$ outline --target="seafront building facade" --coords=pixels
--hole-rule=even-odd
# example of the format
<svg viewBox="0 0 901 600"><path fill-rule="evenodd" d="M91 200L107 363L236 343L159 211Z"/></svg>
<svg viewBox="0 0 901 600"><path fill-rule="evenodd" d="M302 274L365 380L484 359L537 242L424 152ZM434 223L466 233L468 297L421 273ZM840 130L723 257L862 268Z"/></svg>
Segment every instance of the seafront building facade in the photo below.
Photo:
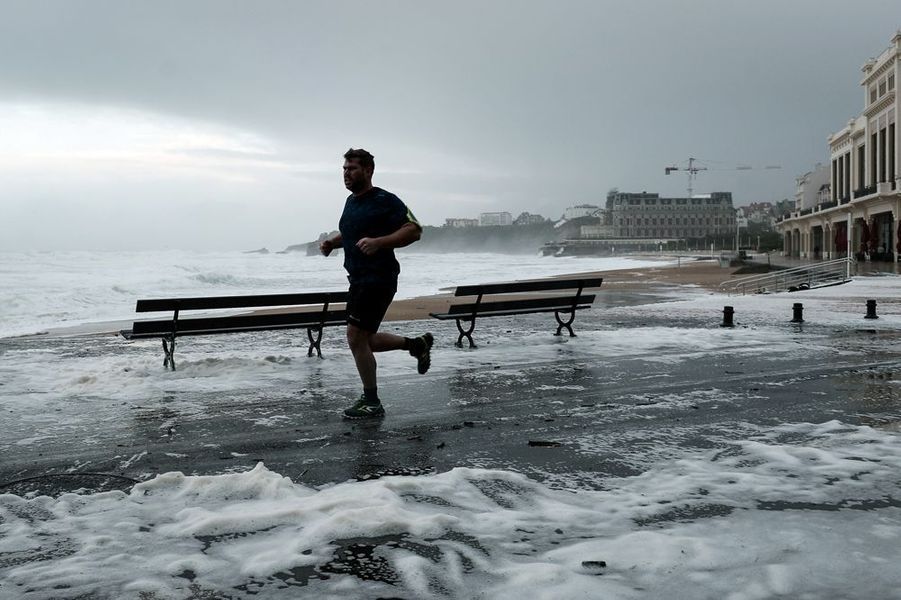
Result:
<svg viewBox="0 0 901 600"><path fill-rule="evenodd" d="M731 192L717 192L685 198L662 198L658 193L630 193L613 190L607 194L605 209L590 205L572 206L555 226L558 232L558 241L545 244L541 251L546 254L588 254L659 250L680 245L702 247L717 245L722 249L731 246L736 234L737 214L732 202Z"/></svg>
<svg viewBox="0 0 901 600"><path fill-rule="evenodd" d="M733 206L731 192L715 192L703 195L694 195L690 198L663 198L655 193L625 193L616 191L608 194L606 204L606 224L612 237L625 238L650 238L662 240L696 239L708 237L721 237L735 233L736 228L736 212Z"/></svg>
<svg viewBox="0 0 901 600"><path fill-rule="evenodd" d="M862 113L828 138L830 156L828 197L820 194L814 206L801 206L778 221L777 228L784 236L784 250L787 255L804 258L838 258L854 253L860 258L897 261L901 248L901 187L899 163L899 145L896 122L901 106L897 92L897 83L901 74L901 29L892 38L891 45L876 58L868 60L862 67L863 77L860 84L864 93L864 108Z"/></svg>

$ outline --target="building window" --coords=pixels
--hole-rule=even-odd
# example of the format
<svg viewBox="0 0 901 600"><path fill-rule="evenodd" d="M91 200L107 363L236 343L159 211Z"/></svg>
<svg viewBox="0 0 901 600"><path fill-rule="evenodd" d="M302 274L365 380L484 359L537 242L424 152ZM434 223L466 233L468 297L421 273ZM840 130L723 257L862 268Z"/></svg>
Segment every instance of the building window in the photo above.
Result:
<svg viewBox="0 0 901 600"><path fill-rule="evenodd" d="M858 147L857 160L857 189L859 190L865 187L866 183L865 176L865 162L866 152L865 145L861 145Z"/></svg>
<svg viewBox="0 0 901 600"><path fill-rule="evenodd" d="M877 134L873 133L871 136L871 153L870 170L870 185L875 186L877 182L877 149L878 143Z"/></svg>
<svg viewBox="0 0 901 600"><path fill-rule="evenodd" d="M875 84L870 87L869 91L870 99L870 103L872 103L876 101L877 95L877 91L876 86Z"/></svg>
<svg viewBox="0 0 901 600"><path fill-rule="evenodd" d="M889 125L888 134L888 163L889 167L888 180L893 182L896 178L895 163L895 124L893 123Z"/></svg>
<svg viewBox="0 0 901 600"><path fill-rule="evenodd" d="M881 97L886 93L886 80L884 79L879 82L879 89L878 96Z"/></svg>
<svg viewBox="0 0 901 600"><path fill-rule="evenodd" d="M895 84L895 77L894 73L890 73L887 80L888 84L888 90L890 91L894 90Z"/></svg>

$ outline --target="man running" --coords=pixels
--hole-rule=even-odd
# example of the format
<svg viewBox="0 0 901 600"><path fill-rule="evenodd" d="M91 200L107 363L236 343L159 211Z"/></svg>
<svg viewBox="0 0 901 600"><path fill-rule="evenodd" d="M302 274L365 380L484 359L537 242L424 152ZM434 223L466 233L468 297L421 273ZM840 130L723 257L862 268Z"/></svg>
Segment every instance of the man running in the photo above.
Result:
<svg viewBox="0 0 901 600"><path fill-rule="evenodd" d="M396 350L406 350L417 359L418 373L425 374L430 366L430 349L434 342L430 332L414 339L377 331L396 292L400 268L393 249L407 246L420 239L422 229L410 210L396 195L372 185L371 181L374 171L374 156L365 150L351 148L344 156L344 185L350 191L339 224L339 234L321 242L320 251L327 257L334 248L342 247L344 252L344 266L348 273L350 298L347 304L347 338L363 387L363 393L357 403L343 412L345 419L366 419L383 417L385 413L378 395L375 353Z"/></svg>

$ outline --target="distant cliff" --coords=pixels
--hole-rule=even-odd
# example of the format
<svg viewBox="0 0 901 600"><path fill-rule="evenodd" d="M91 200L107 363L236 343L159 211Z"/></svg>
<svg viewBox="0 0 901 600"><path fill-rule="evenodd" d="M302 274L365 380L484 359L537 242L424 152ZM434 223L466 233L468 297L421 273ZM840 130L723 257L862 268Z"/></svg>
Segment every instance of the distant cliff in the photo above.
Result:
<svg viewBox="0 0 901 600"><path fill-rule="evenodd" d="M337 230L330 232L325 232L321 233L316 241L305 242L288 246L283 250L279 252L281 254L295 252L301 252L310 255L315 255L320 253L319 247L321 241L335 236L338 232Z"/></svg>
<svg viewBox="0 0 901 600"><path fill-rule="evenodd" d="M320 241L314 241L291 245L279 252L280 254L296 252L301 252L308 255L312 255L318 252Z"/></svg>
<svg viewBox="0 0 901 600"><path fill-rule="evenodd" d="M545 242L555 240L555 230L551 222L527 225L472 227L460 228L424 226L421 240L410 249L419 252L484 252L520 254L525 253L537 253ZM281 252L302 252L308 254L315 254L319 252L319 240L291 245Z"/></svg>

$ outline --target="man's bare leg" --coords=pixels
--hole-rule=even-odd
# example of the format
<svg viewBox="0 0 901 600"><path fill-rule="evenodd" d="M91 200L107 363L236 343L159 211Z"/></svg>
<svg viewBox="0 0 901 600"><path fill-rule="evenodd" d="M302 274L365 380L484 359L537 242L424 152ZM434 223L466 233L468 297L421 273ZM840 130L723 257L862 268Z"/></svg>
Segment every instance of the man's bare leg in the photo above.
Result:
<svg viewBox="0 0 901 600"><path fill-rule="evenodd" d="M347 338L363 387L363 395L356 405L344 411L345 418L355 419L383 417L384 413L378 394L377 383L377 364L374 353L398 350L406 350L417 359L417 371L423 375L428 369L430 362L430 351L433 341L431 334L425 334L417 338L405 338L394 334L370 332L348 322L347 331Z"/></svg>
<svg viewBox="0 0 901 600"><path fill-rule="evenodd" d="M376 333L369 332L349 323L347 329L347 337L349 346L354 357L355 363L365 390L377 387L377 364L373 353L405 349L406 341L404 337L384 332Z"/></svg>
<svg viewBox="0 0 901 600"><path fill-rule="evenodd" d="M377 364L373 354L372 343L372 338L381 335L390 335L388 334L376 334L362 329L352 324L348 323L347 328L347 340L355 362L364 390L377 388Z"/></svg>
<svg viewBox="0 0 901 600"><path fill-rule="evenodd" d="M381 332L370 335L369 344L372 352L383 352L397 350L401 350L405 348L405 338L401 336L388 333Z"/></svg>

